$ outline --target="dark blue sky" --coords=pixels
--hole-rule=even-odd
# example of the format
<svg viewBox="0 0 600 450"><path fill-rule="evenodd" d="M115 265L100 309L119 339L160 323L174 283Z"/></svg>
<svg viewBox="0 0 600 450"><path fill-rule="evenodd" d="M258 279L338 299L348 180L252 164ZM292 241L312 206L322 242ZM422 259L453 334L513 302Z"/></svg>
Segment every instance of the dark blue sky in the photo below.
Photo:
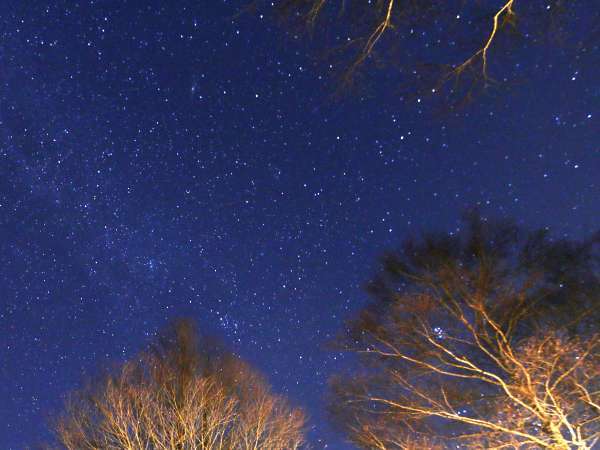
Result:
<svg viewBox="0 0 600 450"><path fill-rule="evenodd" d="M275 387L310 412L314 448L346 448L327 426L322 410L327 378L344 364L343 357L323 347L365 297L361 288L375 270L378 253L423 230L456 230L463 209L480 204L491 215L512 217L527 226L549 226L557 235L583 236L600 225L599 158L600 84L592 69L599 60L597 42L564 51L550 45L522 46L492 67L515 83L500 86L456 113L437 114L433 100L404 97L393 89L394 73L372 73L370 95L349 95L336 102L331 99L334 83L326 66L312 63L312 45L286 34L265 11L233 18L244 2L202 1L161 2L121 1L6 1L0 8L0 448L17 449L47 438L46 418L61 405L62 396L96 368L137 353L170 318L192 316L204 330L221 335L231 348L265 372ZM574 13L573 32L597 12L582 6Z"/></svg>

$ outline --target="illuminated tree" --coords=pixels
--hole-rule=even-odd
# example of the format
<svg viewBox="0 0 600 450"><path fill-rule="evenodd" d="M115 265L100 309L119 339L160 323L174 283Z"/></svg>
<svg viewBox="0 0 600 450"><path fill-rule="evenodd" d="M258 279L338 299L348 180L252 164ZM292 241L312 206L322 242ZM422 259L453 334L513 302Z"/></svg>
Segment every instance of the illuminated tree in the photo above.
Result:
<svg viewBox="0 0 600 450"><path fill-rule="evenodd" d="M570 20L569 13L585 3L577 1L567 3L561 0L545 1L500 0L496 2L431 0L375 0L371 1L353 0L281 0L273 4L287 18L307 25L308 30L327 46L329 56L338 55L342 61L329 58L333 66L342 66L342 86L348 86L364 68L393 66L399 69L398 82L412 92L419 91L439 92L449 82L451 91L469 96L507 75L506 71L495 73L490 68L492 54L513 53L526 42L552 41L554 46L565 41L564 36ZM502 41L509 36L513 38L508 52L503 51L508 47ZM594 36L592 24L585 36ZM578 39L584 30L577 29ZM585 46L585 41L581 40L577 43ZM506 64L503 60L499 67Z"/></svg>
<svg viewBox="0 0 600 450"><path fill-rule="evenodd" d="M391 449L436 448L591 450L600 438L600 353L597 238L581 243L553 241L544 234L526 234L509 224L490 223L472 216L466 230L458 235L431 237L407 243L403 251L385 256L382 275L369 286L374 299L349 326L341 341L342 347L357 354L362 367L360 371L333 380L332 409L338 422L352 441L363 448Z"/></svg>
<svg viewBox="0 0 600 450"><path fill-rule="evenodd" d="M62 447L69 450L102 449L162 449L166 450L199 449L298 449L303 441L304 417L302 411L290 407L285 399L272 393L264 379L239 359L205 342L200 346L193 326L188 322L178 322L153 348L121 366L116 372L103 377L71 395L62 416L57 420L55 430Z"/></svg>

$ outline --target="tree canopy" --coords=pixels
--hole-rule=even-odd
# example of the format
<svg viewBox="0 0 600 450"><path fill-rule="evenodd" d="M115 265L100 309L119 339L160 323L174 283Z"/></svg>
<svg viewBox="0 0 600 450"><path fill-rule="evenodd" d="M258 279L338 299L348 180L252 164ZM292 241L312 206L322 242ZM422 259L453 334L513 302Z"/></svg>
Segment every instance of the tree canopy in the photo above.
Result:
<svg viewBox="0 0 600 450"><path fill-rule="evenodd" d="M384 256L382 271L368 287L373 299L349 325L340 339L340 346L359 355L360 368L333 380L332 410L337 421L352 441L362 447L378 449L440 447L491 449L591 449L600 437L600 340L597 328L599 316L598 237L580 242L552 239L544 232L528 233L511 223L490 222L475 215L469 218L463 231L454 235L432 235L406 242L403 249Z"/></svg>
<svg viewBox="0 0 600 450"><path fill-rule="evenodd" d="M70 450L101 449L162 449L166 450L203 449L296 449L303 443L304 414L301 410L290 406L284 397L272 393L264 378L247 364L207 339L200 341L191 321L178 321L166 330L149 350L125 363L114 371L98 378L70 396L63 413L56 421L55 431L61 448Z"/></svg>

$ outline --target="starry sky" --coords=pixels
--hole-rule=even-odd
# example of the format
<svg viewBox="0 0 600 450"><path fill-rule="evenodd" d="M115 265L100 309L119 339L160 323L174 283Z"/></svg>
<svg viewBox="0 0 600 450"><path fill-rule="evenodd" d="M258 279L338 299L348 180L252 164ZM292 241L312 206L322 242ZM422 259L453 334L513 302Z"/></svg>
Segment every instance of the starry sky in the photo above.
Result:
<svg viewBox="0 0 600 450"><path fill-rule="evenodd" d="M581 237L600 226L599 153L600 84L593 70L599 55L597 44L566 52L547 45L518 47L499 68L502 76L517 81L508 88L498 87L462 109L441 114L432 101L396 93L393 72L373 72L370 92L332 99L334 81L327 64L315 63L313 43L286 31L272 19L269 3L256 13L237 15L244 1L5 1L0 2L0 440L3 449L18 449L48 439L47 420L60 406L64 395L99 367L137 354L170 319L187 315L197 320L202 329L220 336L233 350L263 371L277 390L307 410L311 420L309 438L315 448L350 449L326 422L323 409L328 377L346 365L345 357L324 346L366 298L362 288L376 268L379 253L424 230L455 231L464 209L478 204L490 215L513 218L529 227L548 226L554 234ZM573 13L572 31L591 16L585 5ZM412 50L428 40L423 34Z"/></svg>

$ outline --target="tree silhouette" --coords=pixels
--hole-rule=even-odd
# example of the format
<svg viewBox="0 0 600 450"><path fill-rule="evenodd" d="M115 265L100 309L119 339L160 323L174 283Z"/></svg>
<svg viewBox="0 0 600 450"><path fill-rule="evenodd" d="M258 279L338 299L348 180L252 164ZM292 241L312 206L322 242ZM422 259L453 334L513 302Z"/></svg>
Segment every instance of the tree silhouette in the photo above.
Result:
<svg viewBox="0 0 600 450"><path fill-rule="evenodd" d="M173 324L149 350L124 364L115 371L98 379L70 396L63 413L56 421L55 431L61 447L69 450L102 449L162 449L166 450L201 449L296 449L303 443L304 414L299 409L291 408L283 397L273 394L264 379L249 366L207 339L200 341L192 322L180 321Z"/></svg>
<svg viewBox="0 0 600 450"><path fill-rule="evenodd" d="M600 368L598 250L598 237L582 242L554 241L544 233L527 233L510 223L490 222L472 214L464 231L458 235L432 236L407 242L401 251L384 256L382 273L368 286L373 300L350 325L340 339L340 346L359 355L361 370L333 379L332 410L336 420L352 441L363 448L391 449L429 448L526 449L591 450L600 438Z"/></svg>

